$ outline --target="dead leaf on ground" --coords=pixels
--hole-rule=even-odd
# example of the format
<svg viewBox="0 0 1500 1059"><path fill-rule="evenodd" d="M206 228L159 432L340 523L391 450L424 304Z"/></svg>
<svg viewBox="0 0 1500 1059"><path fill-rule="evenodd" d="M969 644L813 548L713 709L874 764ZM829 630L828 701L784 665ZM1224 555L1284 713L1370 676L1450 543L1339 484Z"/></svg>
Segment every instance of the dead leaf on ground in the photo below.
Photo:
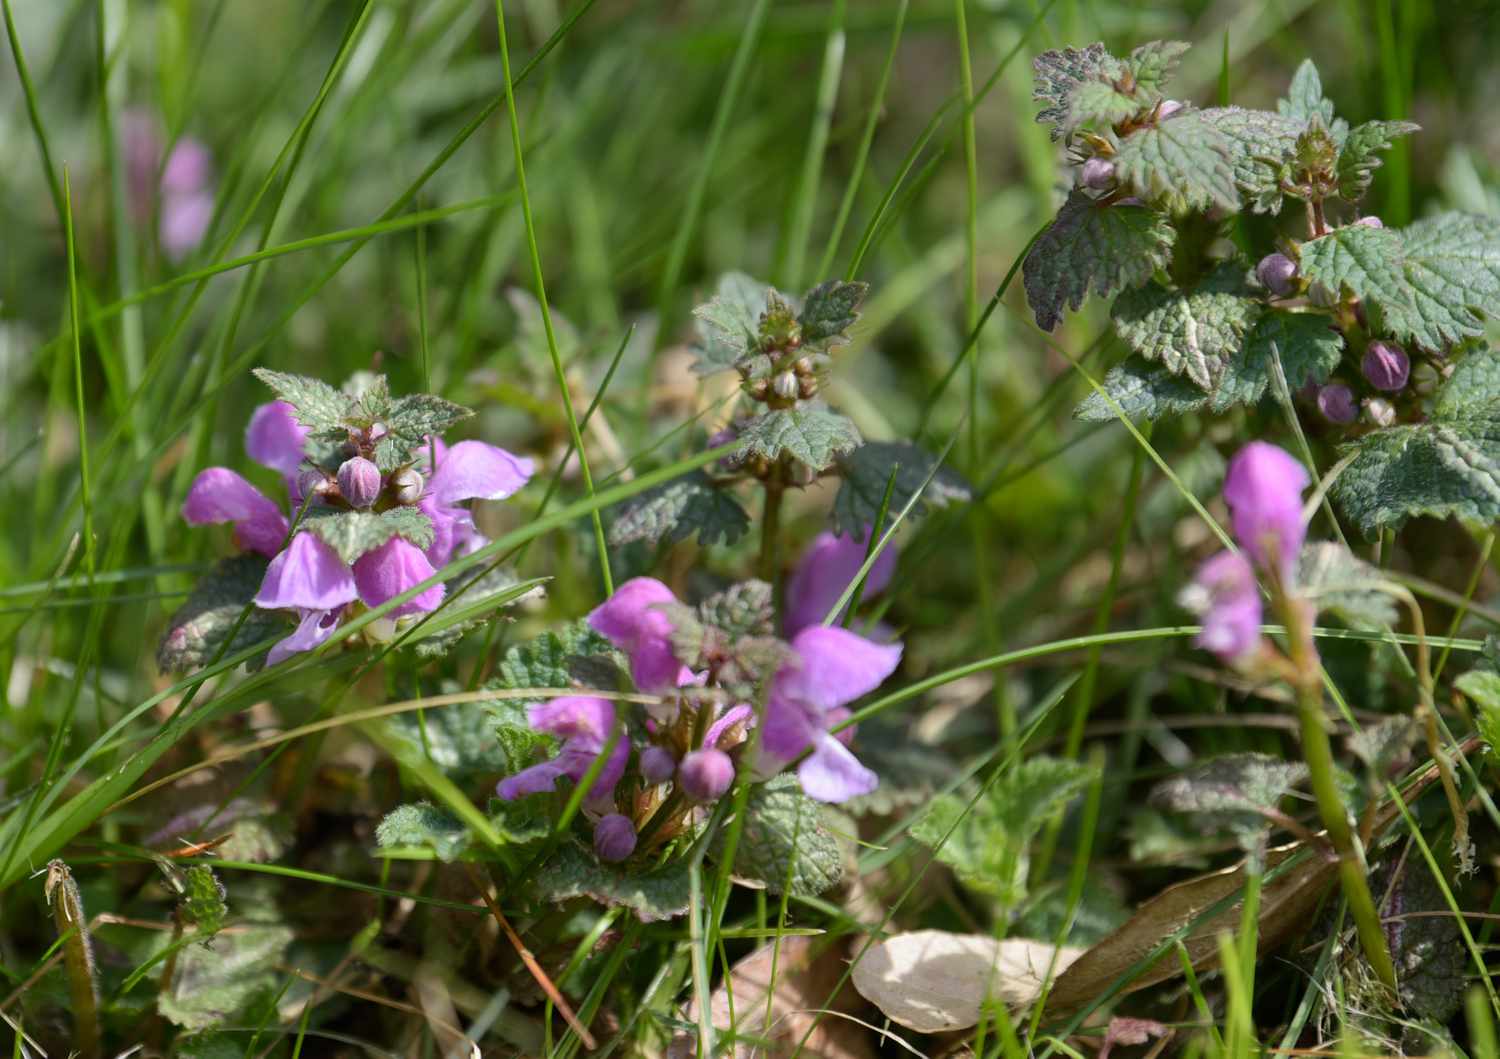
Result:
<svg viewBox="0 0 1500 1059"><path fill-rule="evenodd" d="M956 934L937 930L925 930L896 935L871 947L854 966L852 977L856 989L894 1022L922 1033L936 1033L966 1029L977 1024L985 1000L999 1000L1014 1009L1034 1002L1056 954L1053 976L1061 974L1084 950L1073 946L1056 949L1048 944L1022 939L997 940L989 936Z"/></svg>

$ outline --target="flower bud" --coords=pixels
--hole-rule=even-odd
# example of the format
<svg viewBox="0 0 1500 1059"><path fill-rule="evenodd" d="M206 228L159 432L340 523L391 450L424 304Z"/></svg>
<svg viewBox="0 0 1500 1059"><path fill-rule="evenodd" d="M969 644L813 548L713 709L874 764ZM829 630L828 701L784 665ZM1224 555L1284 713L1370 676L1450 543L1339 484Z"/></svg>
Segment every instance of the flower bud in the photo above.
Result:
<svg viewBox="0 0 1500 1059"><path fill-rule="evenodd" d="M811 358L803 356L797 359L793 365L793 369L797 374L805 376L813 374L814 370L814 366Z"/></svg>
<svg viewBox="0 0 1500 1059"><path fill-rule="evenodd" d="M415 504L422 496L424 485L422 475L410 466L399 470L391 476L391 484L395 498L401 504Z"/></svg>
<svg viewBox="0 0 1500 1059"><path fill-rule="evenodd" d="M760 378L749 382L747 391L752 398L758 400L764 400L769 392L769 385L766 379Z"/></svg>
<svg viewBox="0 0 1500 1059"><path fill-rule="evenodd" d="M1342 383L1331 383L1322 387L1318 391L1316 401L1320 412L1329 421L1337 424L1346 425L1356 421L1358 410L1352 390Z"/></svg>
<svg viewBox="0 0 1500 1059"><path fill-rule="evenodd" d="M799 381L798 392L799 396L803 399L808 399L816 395L818 388L818 383L816 378L812 376L801 376Z"/></svg>
<svg viewBox="0 0 1500 1059"><path fill-rule="evenodd" d="M679 781L684 793L696 801L705 802L715 801L724 795L733 783L735 775L733 762L726 753L715 748L705 748L688 753L683 759L679 771Z"/></svg>
<svg viewBox="0 0 1500 1059"><path fill-rule="evenodd" d="M619 813L612 813L601 818L595 826L594 839L594 851L601 861L617 862L627 859L635 849L637 838L635 827L629 818Z"/></svg>
<svg viewBox="0 0 1500 1059"><path fill-rule="evenodd" d="M1171 100L1162 101L1158 108L1157 115L1159 120L1168 118L1184 109L1184 105L1181 101Z"/></svg>
<svg viewBox="0 0 1500 1059"><path fill-rule="evenodd" d="M641 752L639 764L642 777L650 784L655 785L667 782L676 773L677 763L672 753L663 747L651 746Z"/></svg>
<svg viewBox="0 0 1500 1059"><path fill-rule="evenodd" d="M1388 427L1394 424L1396 420L1396 411L1391 402L1383 398L1374 397L1367 399L1364 403L1365 413L1372 423L1381 427Z"/></svg>
<svg viewBox="0 0 1500 1059"><path fill-rule="evenodd" d="M1441 376L1437 368L1426 362L1414 366L1411 372L1410 384L1417 393L1425 396L1434 393L1441 380Z"/></svg>
<svg viewBox="0 0 1500 1059"><path fill-rule="evenodd" d="M1113 186L1115 179L1115 168L1112 162L1097 157L1091 157L1082 165L1079 177L1080 182L1083 186L1092 190L1100 191L1107 190Z"/></svg>
<svg viewBox="0 0 1500 1059"><path fill-rule="evenodd" d="M1297 272L1297 264L1281 253L1273 253L1262 258L1255 269L1256 276L1260 283L1275 296L1284 297L1292 293L1295 288L1294 282Z"/></svg>
<svg viewBox="0 0 1500 1059"><path fill-rule="evenodd" d="M1384 227L1382 220L1378 216L1370 215L1358 219L1354 223L1359 226L1379 229Z"/></svg>
<svg viewBox="0 0 1500 1059"><path fill-rule="evenodd" d="M352 507L359 509L370 507L379 496L381 489L381 474L375 463L368 459L357 456L345 461L340 467L338 473L339 490L346 502Z"/></svg>
<svg viewBox="0 0 1500 1059"><path fill-rule="evenodd" d="M795 400L799 392L799 383L797 375L791 371L786 371L776 375L772 382L772 389L776 396L784 400Z"/></svg>
<svg viewBox="0 0 1500 1059"><path fill-rule="evenodd" d="M323 471L313 468L309 468L300 472L297 481L298 495L304 499L310 497L320 497L325 495L331 490L331 484L328 477Z"/></svg>
<svg viewBox="0 0 1500 1059"><path fill-rule="evenodd" d="M1410 372L1410 360L1399 345L1388 341L1378 340L1370 343L1362 360L1361 368L1366 379L1378 390L1389 392L1399 391L1406 386Z"/></svg>

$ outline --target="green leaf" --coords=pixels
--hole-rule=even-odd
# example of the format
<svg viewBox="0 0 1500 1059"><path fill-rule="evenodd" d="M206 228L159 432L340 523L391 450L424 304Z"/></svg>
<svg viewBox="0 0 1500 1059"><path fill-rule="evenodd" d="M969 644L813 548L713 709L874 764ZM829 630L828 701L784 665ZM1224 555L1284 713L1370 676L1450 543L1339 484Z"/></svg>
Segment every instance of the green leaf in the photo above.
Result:
<svg viewBox="0 0 1500 1059"><path fill-rule="evenodd" d="M837 456L853 449L862 442L854 423L820 402L808 401L791 408L772 410L753 417L741 427L739 436L743 446L739 452L745 456L760 456L774 462L785 454L815 471L822 471L829 467Z"/></svg>
<svg viewBox="0 0 1500 1059"><path fill-rule="evenodd" d="M732 545L749 527L749 515L730 492L699 470L664 483L623 503L609 529L609 543L615 548L639 541L655 544L664 538L674 544L696 534L705 546L721 541Z"/></svg>
<svg viewBox="0 0 1500 1059"><path fill-rule="evenodd" d="M1221 107L1198 111L1199 120L1214 126L1225 138L1229 151L1229 162L1236 185L1250 208L1257 213L1279 213L1283 199L1282 184L1290 172L1290 162L1297 148L1298 138L1306 129L1306 120L1269 112L1232 107Z"/></svg>
<svg viewBox="0 0 1500 1059"><path fill-rule="evenodd" d="M1389 148L1396 137L1419 131L1420 126L1406 121L1377 121L1365 122L1349 130L1341 145L1336 166L1340 197L1351 203L1359 201L1369 189L1375 169L1382 164L1377 154Z"/></svg>
<svg viewBox="0 0 1500 1059"><path fill-rule="evenodd" d="M1103 205L1076 189L1030 250L1022 267L1027 299L1042 330L1051 332L1061 320L1064 308L1078 311L1090 293L1105 298L1124 288L1136 286L1148 280L1157 269L1169 263L1174 232L1167 218L1153 210L1131 205Z"/></svg>
<svg viewBox="0 0 1500 1059"><path fill-rule="evenodd" d="M355 402L350 395L320 380L310 377L257 368L253 373L276 393L277 397L292 406L297 420L315 434L342 432L343 419L353 410Z"/></svg>
<svg viewBox="0 0 1500 1059"><path fill-rule="evenodd" d="M1142 101L1133 92L1121 90L1113 81L1088 80L1078 85L1069 98L1069 130L1084 127L1097 128L1108 127L1123 123L1134 117L1144 109Z"/></svg>
<svg viewBox="0 0 1500 1059"><path fill-rule="evenodd" d="M378 846L383 849L400 848L422 848L432 850L442 862L450 862L456 859L469 844L470 834L464 824L446 810L426 802L419 802L400 806L385 816L377 827L375 835Z"/></svg>
<svg viewBox="0 0 1500 1059"><path fill-rule="evenodd" d="M1448 212L1415 223L1400 231L1404 246L1405 275L1418 320L1426 322L1424 347L1436 350L1446 343L1482 333L1482 323L1475 310L1483 310L1500 292L1500 223L1491 218Z"/></svg>
<svg viewBox="0 0 1500 1059"><path fill-rule="evenodd" d="M888 520L902 510L932 474L932 478L907 517L921 517L930 506L945 507L950 503L968 501L972 494L968 482L954 470L938 465L938 459L913 443L904 442L867 442L839 459L842 481L833 505L832 516L837 533L856 537L863 536L878 516L893 469L896 477L888 508Z"/></svg>
<svg viewBox="0 0 1500 1059"><path fill-rule="evenodd" d="M1321 81L1317 68L1311 59L1306 59L1298 68L1289 87L1287 98L1278 102L1278 113L1307 122L1315 120L1331 131L1335 129L1334 104L1323 96Z"/></svg>
<svg viewBox="0 0 1500 1059"><path fill-rule="evenodd" d="M775 634L774 596L771 584L758 580L746 580L705 598L698 606L698 617L701 622L719 629L732 640L747 637L769 637Z"/></svg>
<svg viewBox="0 0 1500 1059"><path fill-rule="evenodd" d="M184 886L179 906L185 921L193 925L205 944L221 931L228 913L225 889L215 876L211 868L205 865L188 865L183 872L182 879Z"/></svg>
<svg viewBox="0 0 1500 1059"><path fill-rule="evenodd" d="M1273 370L1273 351L1279 356L1290 393L1294 394L1307 385L1323 383L1338 366L1343 356L1343 339L1328 316L1314 312L1291 312L1275 309L1262 314L1239 349L1228 359L1212 401L1213 411L1222 411L1238 404L1252 404L1259 401L1269 389Z"/></svg>
<svg viewBox="0 0 1500 1059"><path fill-rule="evenodd" d="M1500 518L1500 421L1491 416L1456 413L1441 419L1372 432L1350 447L1357 455L1333 485L1330 495L1367 536L1373 537L1382 528L1396 529L1414 516L1456 517L1485 525Z"/></svg>
<svg viewBox="0 0 1500 1059"><path fill-rule="evenodd" d="M847 339L847 331L858 319L860 306L868 291L868 283L832 280L822 283L808 292L798 318L804 343L812 345L836 339Z"/></svg>
<svg viewBox="0 0 1500 1059"><path fill-rule="evenodd" d="M697 318L697 342L695 348L699 356L693 371L706 375L733 368L738 360L755 351L760 318L766 307L769 287L742 273L732 272L721 277L715 297L709 302L694 309L693 315Z"/></svg>
<svg viewBox="0 0 1500 1059"><path fill-rule="evenodd" d="M1162 90L1175 72L1183 55L1192 47L1189 43L1181 41L1153 41L1141 45L1134 49L1125 61L1139 91L1160 96Z"/></svg>
<svg viewBox="0 0 1500 1059"><path fill-rule="evenodd" d="M1132 356L1108 372L1102 383L1103 390L1110 395L1127 418L1155 420L1165 415L1181 415L1199 409L1208 403L1210 396L1187 379L1173 373L1160 364L1154 364L1137 356ZM1099 392L1094 391L1074 409L1074 418L1089 422L1107 422L1117 418L1115 410Z"/></svg>
<svg viewBox="0 0 1500 1059"><path fill-rule="evenodd" d="M593 683L604 665L614 665L615 649L609 641L589 627L585 619L579 619L507 650L499 666L499 676L494 686L512 689L539 687L567 687Z"/></svg>
<svg viewBox="0 0 1500 1059"><path fill-rule="evenodd" d="M277 968L293 938L293 932L281 924L249 923L217 937L212 946L191 945L179 951L172 988L157 995L159 1014L174 1024L194 1031L230 1022L264 994L275 990L283 974Z"/></svg>
<svg viewBox="0 0 1500 1059"><path fill-rule="evenodd" d="M210 573L202 578L186 601L172 616L157 649L157 665L162 673L180 673L200 668L216 657L247 606L249 611L237 634L224 652L226 656L289 631L282 614L253 606L253 598L258 591L268 564L261 556L245 554L221 560Z"/></svg>
<svg viewBox="0 0 1500 1059"><path fill-rule="evenodd" d="M361 556L380 547L397 535L423 550L432 544L434 534L431 520L416 507L403 505L378 513L367 511L341 511L329 509L313 509L303 518L302 529L316 535L332 548L344 563L352 563Z"/></svg>
<svg viewBox="0 0 1500 1059"><path fill-rule="evenodd" d="M1467 414L1495 413L1500 411L1496 406L1500 399L1500 352L1489 346L1480 346L1465 353L1456 365L1436 396L1433 413L1436 418L1447 419Z"/></svg>
<svg viewBox="0 0 1500 1059"><path fill-rule="evenodd" d="M1476 720L1479 733L1489 746L1491 755L1500 754L1500 640L1494 633L1486 637L1480 658L1471 669L1457 678L1453 684L1479 707Z"/></svg>
<svg viewBox="0 0 1500 1059"><path fill-rule="evenodd" d="M783 892L790 872L790 892L797 896L816 896L840 882L844 873L843 855L837 840L822 822L820 805L803 794L794 774L785 773L752 787L747 801L745 822L735 854L733 870L737 877L761 884L774 896ZM709 850L716 859L722 855L723 828Z"/></svg>
<svg viewBox="0 0 1500 1059"><path fill-rule="evenodd" d="M645 871L604 865L574 842L562 845L542 867L535 878L535 892L551 902L561 902L584 896L606 905L627 907L643 922L661 921L684 914L690 903L689 857L681 857Z"/></svg>
<svg viewBox="0 0 1500 1059"><path fill-rule="evenodd" d="M1230 162L1235 152L1234 145L1212 120L1205 119L1201 112L1192 111L1168 118L1131 134L1122 141L1113 160L1117 181L1143 199L1174 212L1218 208L1236 212L1240 205L1235 172Z"/></svg>
<svg viewBox="0 0 1500 1059"><path fill-rule="evenodd" d="M1382 895L1382 908L1391 910L1385 928L1388 945L1397 971L1398 993L1402 1010L1411 1017L1424 1020L1424 1025L1441 1025L1450 1021L1462 1007L1470 966L1459 925L1444 894L1428 866L1419 859L1401 858L1399 873L1393 882L1388 871L1379 873L1371 881L1372 889Z"/></svg>
<svg viewBox="0 0 1500 1059"><path fill-rule="evenodd" d="M1044 51L1033 59L1034 87L1033 99L1043 105L1036 118L1037 122L1051 126L1051 139L1056 140L1072 132L1079 122L1074 116L1072 102L1075 92L1086 83L1116 80L1126 70L1123 63L1109 55L1102 43L1094 43L1083 49L1066 48Z"/></svg>
<svg viewBox="0 0 1500 1059"><path fill-rule="evenodd" d="M1013 908L1026 898L1030 865L1029 844L1046 821L1089 785L1096 771L1080 763L1038 755L1025 761L991 784L966 814L967 800L953 795L940 796L912 828L913 837L935 849L937 858L951 867L967 886L996 898L1003 908Z"/></svg>
<svg viewBox="0 0 1500 1059"><path fill-rule="evenodd" d="M441 435L450 427L474 415L473 410L431 394L411 394L396 400L384 421L389 431L416 443L427 435Z"/></svg>
<svg viewBox="0 0 1500 1059"><path fill-rule="evenodd" d="M1352 628L1378 631L1394 626L1398 617L1396 601L1382 586L1384 576L1381 571L1353 555L1347 547L1336 542L1323 541L1306 543L1299 558L1297 582L1304 595L1313 601L1320 612L1332 612Z"/></svg>
<svg viewBox="0 0 1500 1059"><path fill-rule="evenodd" d="M1265 832L1269 826L1264 813L1274 809L1291 788L1306 779L1309 769L1303 764L1260 753L1242 753L1213 758L1157 785L1150 795L1152 805L1193 817L1204 831L1230 830L1247 843Z"/></svg>
<svg viewBox="0 0 1500 1059"><path fill-rule="evenodd" d="M1230 357L1240 349L1243 339L1263 310L1263 302L1252 296L1240 264L1222 264L1197 287L1186 291L1167 289L1155 283L1121 294L1111 311L1117 333L1132 350L1146 359L1158 361L1170 371L1185 375L1205 390L1213 388Z"/></svg>
<svg viewBox="0 0 1500 1059"><path fill-rule="evenodd" d="M1395 230L1351 224L1300 245L1300 270L1312 282L1320 283L1335 295L1348 291L1380 311L1387 323L1394 325L1396 319L1408 319L1416 309L1403 271L1404 247L1401 234Z"/></svg>

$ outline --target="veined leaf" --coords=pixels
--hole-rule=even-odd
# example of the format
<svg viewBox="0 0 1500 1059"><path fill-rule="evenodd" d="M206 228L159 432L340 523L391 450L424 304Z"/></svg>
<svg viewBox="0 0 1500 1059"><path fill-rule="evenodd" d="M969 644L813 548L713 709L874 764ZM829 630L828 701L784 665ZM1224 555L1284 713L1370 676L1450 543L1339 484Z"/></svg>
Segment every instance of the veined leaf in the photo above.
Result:
<svg viewBox="0 0 1500 1059"><path fill-rule="evenodd" d="M1116 179L1144 200L1160 204L1170 211L1205 210L1215 207L1236 212L1240 205L1235 172L1230 162L1235 153L1233 142L1200 112L1190 110L1129 134L1120 144L1114 159Z"/></svg>
<svg viewBox="0 0 1500 1059"><path fill-rule="evenodd" d="M1382 164L1378 154L1390 147L1396 137L1419 131L1420 126L1406 121L1377 121L1363 123L1350 129L1341 144L1336 168L1340 196L1348 202L1358 202L1370 187L1374 170Z"/></svg>
<svg viewBox="0 0 1500 1059"><path fill-rule="evenodd" d="M749 516L729 490L716 484L703 471L695 471L641 494L622 504L609 530L609 540L612 546L621 546L637 541L655 543L663 539L675 543L696 535L705 546L721 541L726 544L733 544L749 528Z"/></svg>
<svg viewBox="0 0 1500 1059"><path fill-rule="evenodd" d="M1159 363L1152 363L1138 356L1131 356L1108 372L1101 384L1104 390L1120 407L1125 416L1131 419L1155 420L1165 415L1180 415L1205 407L1211 396L1182 376L1175 374ZM1116 411L1098 391L1091 393L1074 411L1075 418L1089 422L1107 422L1117 418Z"/></svg>
<svg viewBox="0 0 1500 1059"><path fill-rule="evenodd" d="M1343 339L1328 316L1314 312L1295 313L1272 308L1261 315L1239 348L1228 360L1212 400L1213 411L1222 411L1238 404L1253 404L1268 392L1273 371L1273 351L1280 359L1289 390L1294 394L1306 385L1323 383L1338 366L1343 356Z"/></svg>
<svg viewBox="0 0 1500 1059"><path fill-rule="evenodd" d="M315 434L341 431L343 418L353 409L355 401L350 395L318 379L261 368L256 368L253 374L275 392L277 397L293 407L297 420Z"/></svg>
<svg viewBox="0 0 1500 1059"><path fill-rule="evenodd" d="M742 273L732 272L721 277L715 296L711 301L694 309L693 315L697 318L697 340L695 348L699 358L693 368L697 373L706 375L733 368L736 362L755 350L760 318L766 307L769 287Z"/></svg>
<svg viewBox="0 0 1500 1059"><path fill-rule="evenodd" d="M1298 137L1306 130L1307 124L1303 119L1272 112L1231 107L1221 107L1198 111L1200 120L1213 126L1224 136L1229 146L1229 162L1236 184L1249 207L1256 213L1278 213L1283 200L1282 181L1297 147Z"/></svg>
<svg viewBox="0 0 1500 1059"><path fill-rule="evenodd" d="M344 563L352 563L361 556L380 547L396 536L400 536L419 548L425 549L432 544L434 531L430 519L415 507L402 505L379 513L368 511L342 511L327 509L312 509L302 523L303 530L314 533L334 550Z"/></svg>
<svg viewBox="0 0 1500 1059"><path fill-rule="evenodd" d="M820 402L808 401L791 408L771 410L753 417L741 427L739 436L743 446L739 453L748 456L760 456L773 461L786 454L814 471L826 470L838 455L850 451L862 442L854 423Z"/></svg>
<svg viewBox="0 0 1500 1059"><path fill-rule="evenodd" d="M1169 290L1155 283L1123 293L1114 304L1112 315L1117 333L1134 352L1192 380L1207 391L1213 388L1230 357L1240 349L1243 339L1262 312L1265 305L1252 295L1244 279L1243 267L1230 262L1219 267L1197 287L1189 290Z"/></svg>
<svg viewBox="0 0 1500 1059"><path fill-rule="evenodd" d="M878 516L894 468L896 473L889 508L891 516L904 509L931 473L932 477L908 518L924 515L929 505L942 508L952 502L969 500L971 493L969 485L956 471L939 466L936 458L911 442L867 442L839 459L842 482L834 501L832 515L837 532L861 537Z"/></svg>

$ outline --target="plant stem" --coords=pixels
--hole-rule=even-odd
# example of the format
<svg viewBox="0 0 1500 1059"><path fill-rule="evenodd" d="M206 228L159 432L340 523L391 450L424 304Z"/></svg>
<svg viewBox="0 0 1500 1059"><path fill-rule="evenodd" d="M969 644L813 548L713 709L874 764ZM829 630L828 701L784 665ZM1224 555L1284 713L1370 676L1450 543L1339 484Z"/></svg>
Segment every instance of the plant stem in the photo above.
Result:
<svg viewBox="0 0 1500 1059"><path fill-rule="evenodd" d="M59 936L63 938L63 950L73 1016L74 1050L84 1059L98 1059L100 1046L94 961L80 893L68 867L62 860L54 859L48 864L45 891Z"/></svg>
<svg viewBox="0 0 1500 1059"><path fill-rule="evenodd" d="M1290 599L1279 588L1275 593L1287 632L1290 657L1296 673L1296 694L1303 752L1320 817L1337 856L1342 887L1364 953L1379 980L1391 989L1396 989L1396 976L1386 940L1368 884L1362 854L1354 842L1345 807L1337 787L1334 760L1324 716L1321 671L1308 622L1308 613L1299 600Z"/></svg>
<svg viewBox="0 0 1500 1059"><path fill-rule="evenodd" d="M778 613L780 609L781 589L779 583L779 549L781 504L785 490L784 471L783 463L778 462L772 466L766 477L764 485L765 494L762 520L758 570L761 579L774 586Z"/></svg>

